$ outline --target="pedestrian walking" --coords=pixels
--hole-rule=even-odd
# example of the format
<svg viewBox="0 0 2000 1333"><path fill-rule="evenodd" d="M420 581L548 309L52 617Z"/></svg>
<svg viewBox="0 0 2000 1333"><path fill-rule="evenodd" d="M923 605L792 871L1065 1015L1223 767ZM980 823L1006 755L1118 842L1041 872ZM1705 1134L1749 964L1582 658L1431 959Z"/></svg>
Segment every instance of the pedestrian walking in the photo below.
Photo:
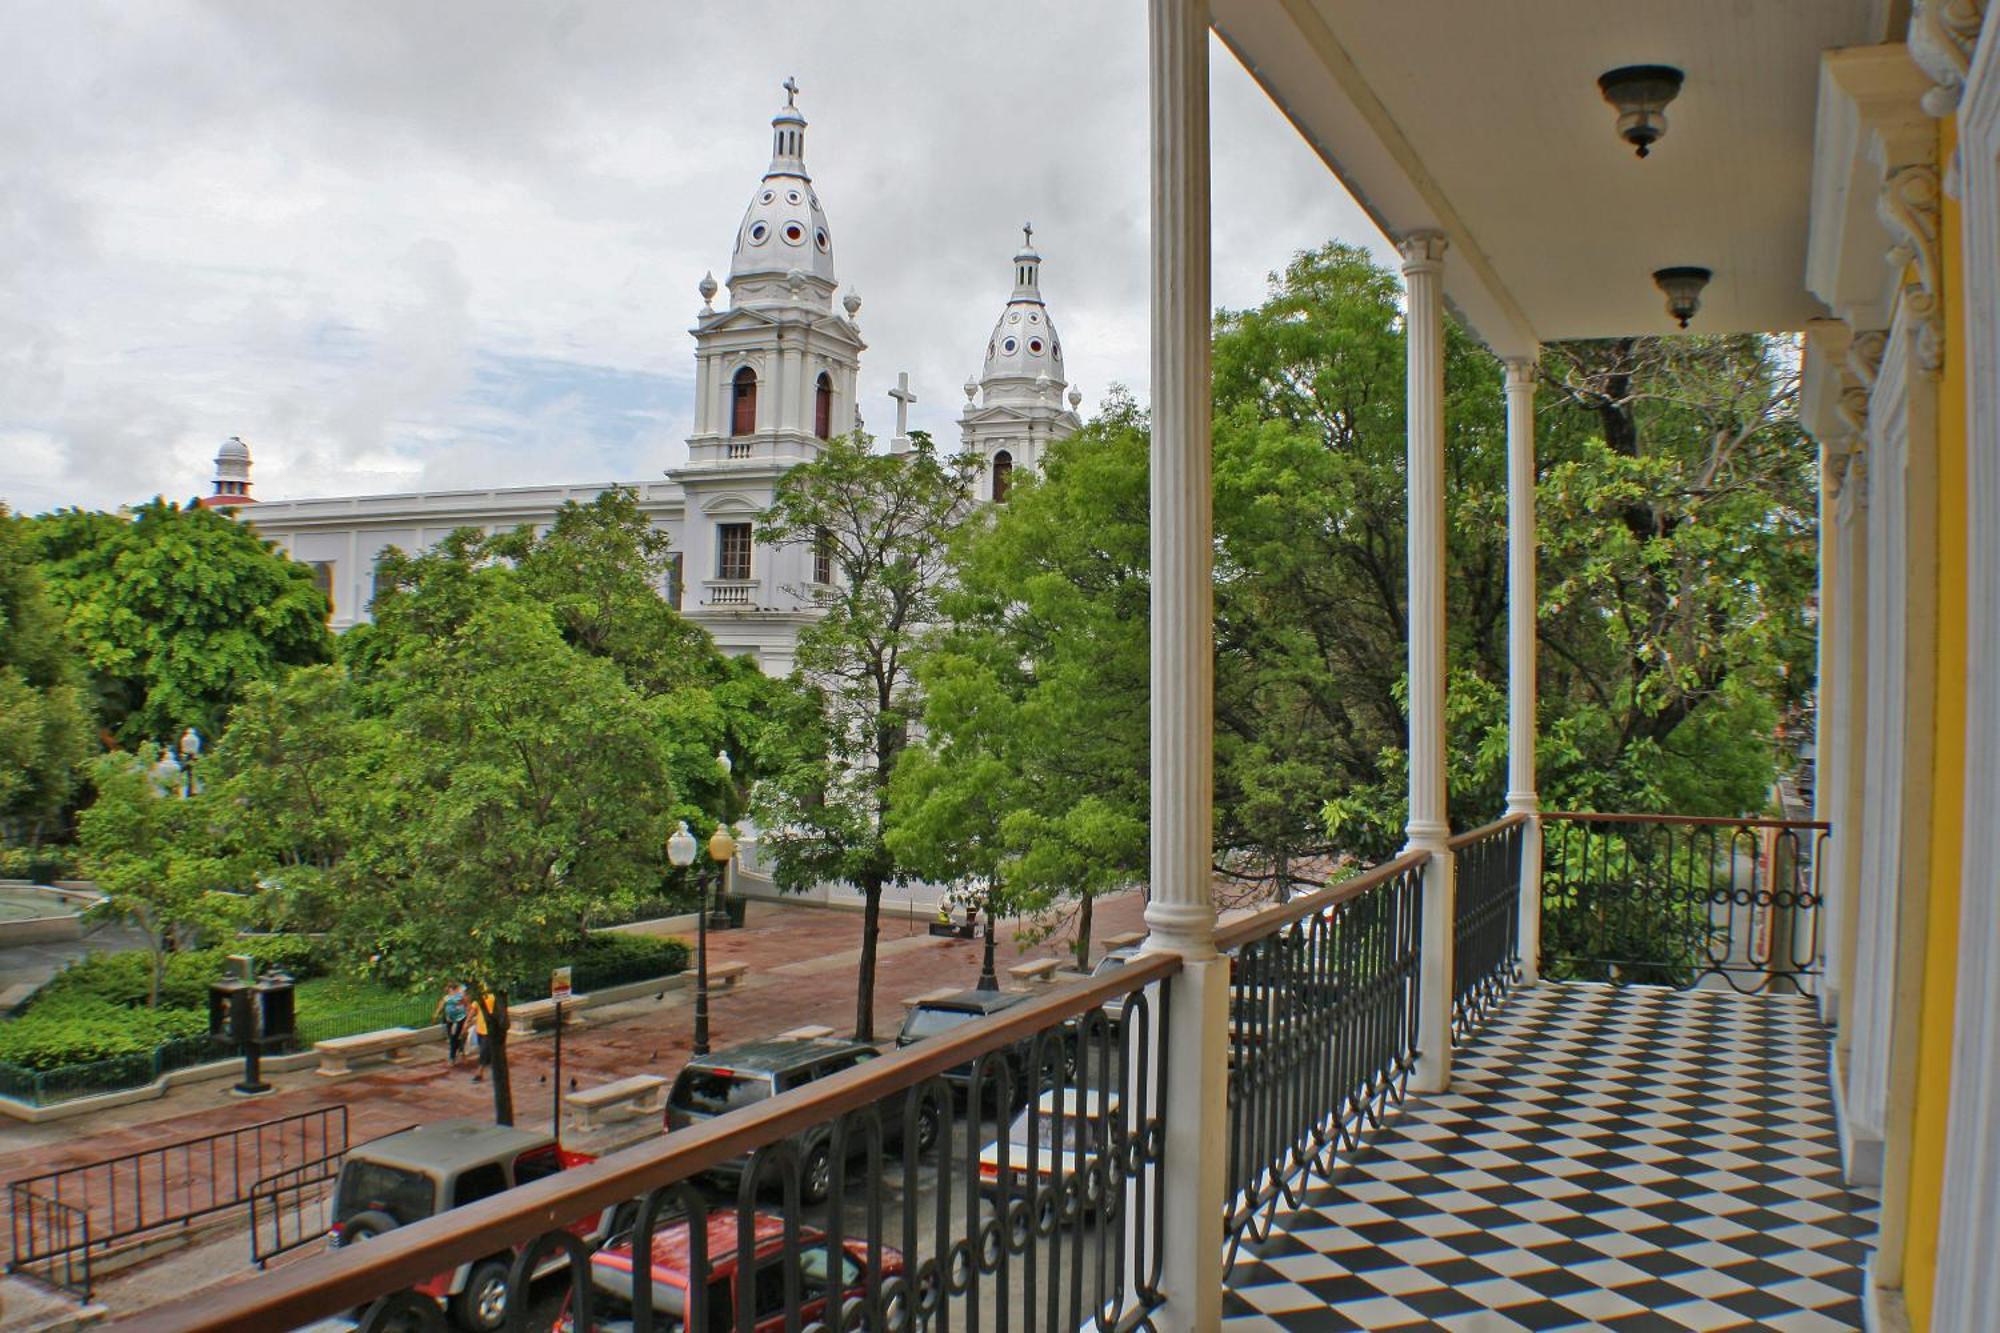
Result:
<svg viewBox="0 0 2000 1333"><path fill-rule="evenodd" d="M434 1012L433 1021L442 1023L448 1046L448 1062L453 1065L458 1064L466 1045L469 1014L466 985L462 982L454 982L447 987Z"/></svg>
<svg viewBox="0 0 2000 1333"><path fill-rule="evenodd" d="M494 998L490 991L482 991L481 999L470 1003L470 1016L478 1048L478 1067L473 1082L483 1082L485 1072L492 1062L491 1045L488 1039L488 1017Z"/></svg>

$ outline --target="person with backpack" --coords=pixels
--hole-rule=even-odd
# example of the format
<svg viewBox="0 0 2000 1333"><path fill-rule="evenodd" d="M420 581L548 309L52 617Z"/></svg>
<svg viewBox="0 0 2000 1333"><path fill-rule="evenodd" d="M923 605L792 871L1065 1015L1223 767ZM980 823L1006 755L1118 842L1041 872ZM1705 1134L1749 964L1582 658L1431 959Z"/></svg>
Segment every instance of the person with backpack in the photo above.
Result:
<svg viewBox="0 0 2000 1333"><path fill-rule="evenodd" d="M466 987L463 982L455 982L447 987L433 1014L433 1021L441 1021L448 1044L448 1060L453 1065L457 1064L465 1047L469 1014Z"/></svg>

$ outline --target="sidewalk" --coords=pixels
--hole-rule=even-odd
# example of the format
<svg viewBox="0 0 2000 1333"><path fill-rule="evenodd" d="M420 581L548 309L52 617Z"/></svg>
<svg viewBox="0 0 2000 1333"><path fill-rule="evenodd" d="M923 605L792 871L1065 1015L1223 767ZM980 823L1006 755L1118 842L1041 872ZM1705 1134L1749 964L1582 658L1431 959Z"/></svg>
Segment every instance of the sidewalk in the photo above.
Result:
<svg viewBox="0 0 2000 1333"><path fill-rule="evenodd" d="M409 1062L336 1081L306 1071L269 1077L279 1091L251 1102L231 1096L222 1080L174 1089L165 1097L70 1121L0 1126L0 1182L325 1106L348 1104L352 1143L416 1123L460 1116L491 1118L491 1086L473 1081L474 1065L448 1066L441 1047ZM845 1030L852 1024L861 919L847 912L798 907L780 910L745 928L710 935L711 962L743 961L751 968L734 989L717 990L709 1001L712 1046L772 1035L810 1020ZM679 990L591 1012L586 1025L564 1033L562 1082L586 1086L640 1072L677 1074L691 1047L692 991ZM975 984L980 967L981 943L933 938L909 922L881 930L875 1015L877 1039L890 1039L901 1022L904 997L945 986ZM546 1128L554 1104L549 1039L517 1039L508 1046L518 1124ZM1135 892L1098 903L1094 937L1142 928L1143 898ZM1003 927L997 953L1004 984L1007 965L1064 952L1053 942L1019 950Z"/></svg>

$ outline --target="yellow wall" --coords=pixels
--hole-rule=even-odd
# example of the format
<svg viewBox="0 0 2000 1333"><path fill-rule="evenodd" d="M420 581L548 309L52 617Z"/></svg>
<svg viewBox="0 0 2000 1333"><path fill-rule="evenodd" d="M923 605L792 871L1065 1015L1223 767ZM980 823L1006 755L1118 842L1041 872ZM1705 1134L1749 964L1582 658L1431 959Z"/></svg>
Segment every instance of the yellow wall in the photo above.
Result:
<svg viewBox="0 0 2000 1333"><path fill-rule="evenodd" d="M1936 1268L1955 998L1963 827L1968 552L1967 539L1967 388L1960 219L1956 201L1946 197L1941 218L1946 345L1938 418L1938 616L1934 780L1929 910L1905 1249L1905 1300L1913 1330L1929 1329ZM1950 162L1956 139L1954 120L1941 121L1938 161Z"/></svg>

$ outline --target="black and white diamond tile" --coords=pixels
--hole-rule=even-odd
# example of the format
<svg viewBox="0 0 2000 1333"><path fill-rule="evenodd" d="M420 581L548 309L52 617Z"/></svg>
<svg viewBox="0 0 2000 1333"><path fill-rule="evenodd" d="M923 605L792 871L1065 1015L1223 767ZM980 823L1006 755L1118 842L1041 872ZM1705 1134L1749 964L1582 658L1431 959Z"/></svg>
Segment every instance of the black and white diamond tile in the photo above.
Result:
<svg viewBox="0 0 2000 1333"><path fill-rule="evenodd" d="M1861 1269L1876 1228L1875 1204L1842 1184L1823 1029L1803 997L1544 984L1514 994L1458 1055L1451 1093L1414 1099L1330 1185L1315 1188L1265 1244L1244 1247L1224 1295L1227 1330L1446 1329L1467 1333L1586 1328L1673 1330L1777 1329L1790 1333L1861 1328Z"/></svg>

